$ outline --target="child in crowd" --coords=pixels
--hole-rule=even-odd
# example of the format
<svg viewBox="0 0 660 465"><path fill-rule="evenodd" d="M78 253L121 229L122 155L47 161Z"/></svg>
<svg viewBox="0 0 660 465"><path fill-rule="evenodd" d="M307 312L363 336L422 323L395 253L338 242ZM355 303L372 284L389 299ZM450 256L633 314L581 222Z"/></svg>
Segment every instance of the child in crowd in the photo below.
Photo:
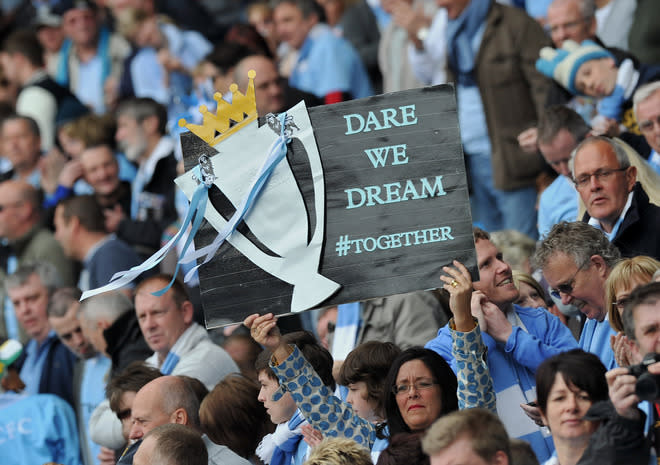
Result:
<svg viewBox="0 0 660 465"><path fill-rule="evenodd" d="M269 350L265 350L258 357L255 365L258 375L258 380L261 387L258 397L259 401L263 403L273 423L277 425L275 432L264 437L258 447L256 453L264 463L271 465L301 465L304 461L309 452L307 444L303 441L301 428L307 423L297 406L290 392L286 389L281 387L277 377L269 365L272 354ZM334 390L335 384L332 374L333 361L330 353L319 344L311 333L302 331L288 334L282 337L287 343L296 345L318 374L325 385Z"/></svg>
<svg viewBox="0 0 660 465"><path fill-rule="evenodd" d="M638 133L632 106L632 97L636 89L643 84L660 79L660 66L655 66L637 63L628 57L618 64L612 53L590 40L586 40L579 44L571 40L566 40L559 49L544 47L540 52L540 57L536 63L536 68L545 75L555 80L573 94L590 96L600 99L598 106L598 116L591 121L594 132L599 134L618 135L621 130Z"/></svg>

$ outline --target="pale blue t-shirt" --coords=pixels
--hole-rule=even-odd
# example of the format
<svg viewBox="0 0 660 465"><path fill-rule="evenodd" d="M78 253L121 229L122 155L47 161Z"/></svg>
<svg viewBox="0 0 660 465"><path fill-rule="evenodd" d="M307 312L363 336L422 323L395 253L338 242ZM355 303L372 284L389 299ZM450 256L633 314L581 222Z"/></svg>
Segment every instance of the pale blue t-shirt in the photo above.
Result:
<svg viewBox="0 0 660 465"><path fill-rule="evenodd" d="M300 50L297 62L289 79L289 84L293 87L313 94L321 98L332 92L342 92L350 94L354 98L363 98L373 95L373 90L369 78L360 58L351 44L344 39L336 36L326 24L318 24L312 28Z"/></svg>

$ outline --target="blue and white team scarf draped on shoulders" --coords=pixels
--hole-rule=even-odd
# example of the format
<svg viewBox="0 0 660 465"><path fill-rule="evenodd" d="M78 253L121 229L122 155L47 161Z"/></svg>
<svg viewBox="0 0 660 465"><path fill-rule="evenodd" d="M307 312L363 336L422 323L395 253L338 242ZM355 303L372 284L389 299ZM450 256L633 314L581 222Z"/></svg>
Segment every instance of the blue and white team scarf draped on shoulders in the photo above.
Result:
<svg viewBox="0 0 660 465"><path fill-rule="evenodd" d="M262 461L268 465L290 465L301 440L303 437L301 427L308 424L299 410L297 410L293 417L286 423L278 424L274 433L268 434L264 437L256 449L256 453Z"/></svg>

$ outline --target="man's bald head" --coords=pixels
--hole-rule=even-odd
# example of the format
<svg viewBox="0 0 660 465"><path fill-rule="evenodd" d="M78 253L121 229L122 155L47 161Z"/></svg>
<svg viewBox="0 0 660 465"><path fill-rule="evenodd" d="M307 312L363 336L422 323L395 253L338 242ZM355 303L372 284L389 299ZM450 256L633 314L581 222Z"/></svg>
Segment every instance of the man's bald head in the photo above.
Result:
<svg viewBox="0 0 660 465"><path fill-rule="evenodd" d="M176 376L162 376L148 383L137 392L134 400L131 415L134 423L128 436L132 439L139 439L154 428L167 423L178 423L200 430L199 411L199 401L190 383L184 378Z"/></svg>
<svg viewBox="0 0 660 465"><path fill-rule="evenodd" d="M239 89L243 90L247 87L248 81L248 71L253 69L256 73L255 82L255 94L257 110L259 116L264 116L269 113L276 113L282 111L284 106L284 92L281 78L273 60L265 56L259 55L251 55L241 60L237 65L234 72L235 82L239 85Z"/></svg>

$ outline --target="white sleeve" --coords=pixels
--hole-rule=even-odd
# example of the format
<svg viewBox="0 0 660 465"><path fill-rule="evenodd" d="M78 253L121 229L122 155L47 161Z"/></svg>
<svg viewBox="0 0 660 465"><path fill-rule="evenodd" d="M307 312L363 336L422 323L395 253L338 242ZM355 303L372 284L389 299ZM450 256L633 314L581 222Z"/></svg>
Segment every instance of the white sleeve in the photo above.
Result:
<svg viewBox="0 0 660 465"><path fill-rule="evenodd" d="M428 35L424 41L424 48L420 51L412 44L408 44L408 58L416 78L426 85L433 85L447 83L447 54L446 31L448 19L446 9L440 8L436 13L430 26Z"/></svg>
<svg viewBox="0 0 660 465"><path fill-rule="evenodd" d="M16 111L19 115L28 116L34 119L39 127L41 139L41 147L43 151L48 151L53 147L55 139L55 121L57 109L57 103L55 97L49 92L38 86L30 86L21 91L17 99L16 106Z"/></svg>
<svg viewBox="0 0 660 465"><path fill-rule="evenodd" d="M114 412L110 409L109 402L106 398L99 404L93 412L89 424L89 436L91 440L100 445L115 450L119 450L125 447L126 443L122 433L122 426L121 422Z"/></svg>

